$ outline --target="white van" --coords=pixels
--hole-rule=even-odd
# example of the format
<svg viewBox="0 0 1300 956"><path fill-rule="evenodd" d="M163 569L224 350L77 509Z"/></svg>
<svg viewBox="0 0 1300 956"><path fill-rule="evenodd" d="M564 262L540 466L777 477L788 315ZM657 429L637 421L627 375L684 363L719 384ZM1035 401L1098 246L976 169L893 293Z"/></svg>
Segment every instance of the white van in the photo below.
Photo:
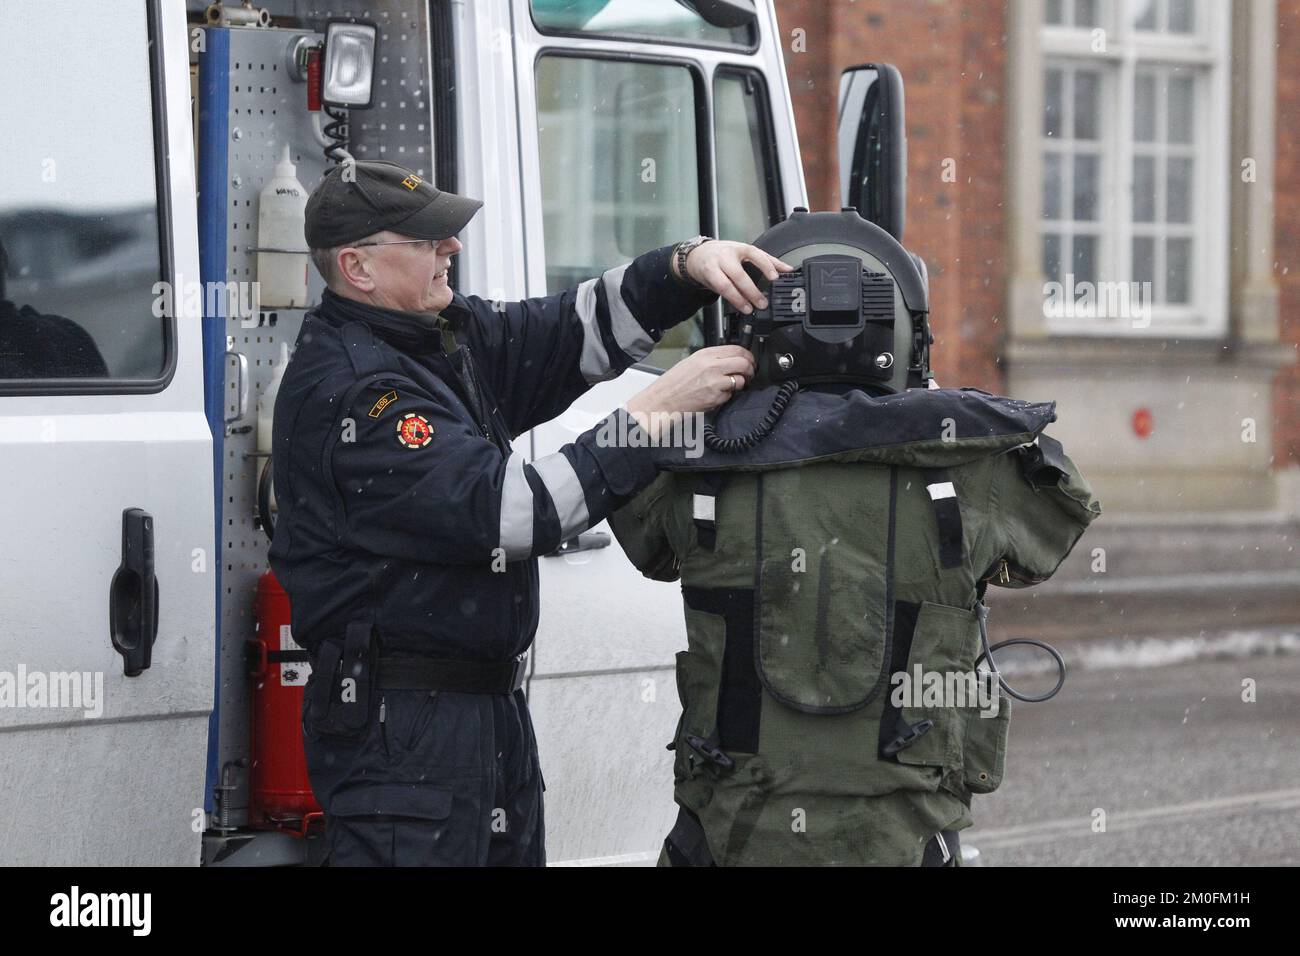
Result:
<svg viewBox="0 0 1300 956"><path fill-rule="evenodd" d="M0 7L0 84L6 91L0 215L0 673L0 864L272 864L316 860L319 844L304 826L249 828L249 714L255 687L244 656L256 633L254 590L266 569L268 501L258 504L257 404L286 344L292 346L305 310L225 296L257 281L259 197L287 144L300 183L309 190L338 151L407 164L439 185L486 202L466 231L454 278L458 289L507 300L553 293L644 251L700 233L748 241L806 199L777 22L770 0L274 0L258 5L170 0L6 0ZM673 820L670 741L678 710L672 662L686 641L678 588L641 579L600 526L542 561L542 613L527 680L547 787L548 859L558 863L651 862ZM670 333L644 364L590 391L564 415L518 439L517 448L539 457L567 442L692 349L716 340L722 317L716 308ZM308 61L335 17L373 25L374 53L342 67L369 73L370 105L330 116L308 110ZM855 104L845 141L859 160L893 148ZM873 192L901 196L901 173ZM322 290L312 269L307 302Z"/></svg>

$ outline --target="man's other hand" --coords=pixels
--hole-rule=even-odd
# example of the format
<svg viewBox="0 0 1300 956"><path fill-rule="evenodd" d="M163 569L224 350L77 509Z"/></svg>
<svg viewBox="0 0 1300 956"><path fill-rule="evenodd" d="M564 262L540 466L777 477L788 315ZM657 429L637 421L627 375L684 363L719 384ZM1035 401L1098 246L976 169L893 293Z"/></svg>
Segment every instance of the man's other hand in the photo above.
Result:
<svg viewBox="0 0 1300 956"><path fill-rule="evenodd" d="M736 345L724 345L699 350L679 362L627 402L626 411L650 434L657 435L659 422L665 414L706 412L723 404L752 378L756 369L754 357L748 350Z"/></svg>
<svg viewBox="0 0 1300 956"><path fill-rule="evenodd" d="M750 244L724 240L712 240L703 243L689 252L685 264L689 277L720 295L735 308L747 314L758 308L767 308L767 298L745 271L743 264L748 261L771 283L781 273L793 271L793 267Z"/></svg>

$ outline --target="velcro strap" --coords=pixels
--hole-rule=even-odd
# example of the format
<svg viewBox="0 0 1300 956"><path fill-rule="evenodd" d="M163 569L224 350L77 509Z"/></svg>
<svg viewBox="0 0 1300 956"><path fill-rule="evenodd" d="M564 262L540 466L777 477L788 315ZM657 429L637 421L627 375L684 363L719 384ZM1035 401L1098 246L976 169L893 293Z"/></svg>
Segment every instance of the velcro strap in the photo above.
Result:
<svg viewBox="0 0 1300 956"><path fill-rule="evenodd" d="M696 476L694 480L692 503L692 518L697 531L697 539L701 547L711 551L716 549L716 505L717 497L725 484L728 476L723 472L705 472Z"/></svg>
<svg viewBox="0 0 1300 956"><path fill-rule="evenodd" d="M946 569L960 567L963 562L963 530L959 502L947 469L924 469L923 472L935 515L938 529L941 567Z"/></svg>
<svg viewBox="0 0 1300 956"><path fill-rule="evenodd" d="M378 666L378 686L385 690L431 690L475 694L510 694L522 686L527 670L527 658L521 657L503 662L453 660L418 657L381 657Z"/></svg>
<svg viewBox="0 0 1300 956"><path fill-rule="evenodd" d="M1068 473L1062 444L1044 433L1039 433L1035 444L1025 446L1020 450L1022 469L1026 478L1035 488L1056 487Z"/></svg>
<svg viewBox="0 0 1300 956"><path fill-rule="evenodd" d="M275 650L267 652L266 657L268 663L305 663L310 662L311 658L309 652L305 650Z"/></svg>

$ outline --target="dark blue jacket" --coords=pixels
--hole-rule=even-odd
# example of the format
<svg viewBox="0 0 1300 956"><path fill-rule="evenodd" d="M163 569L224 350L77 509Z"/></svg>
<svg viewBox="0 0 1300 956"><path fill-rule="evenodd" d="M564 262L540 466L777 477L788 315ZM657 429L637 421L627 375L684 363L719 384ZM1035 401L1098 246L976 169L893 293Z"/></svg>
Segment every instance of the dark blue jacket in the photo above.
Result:
<svg viewBox="0 0 1300 956"><path fill-rule="evenodd" d="M504 661L528 649L538 622L538 558L623 505L656 477L651 447L612 447L596 438L603 427L636 429L621 409L554 454L529 463L511 449L510 439L559 415L594 383L614 377L647 354L664 331L712 301L714 296L684 289L669 273L669 246L553 296L503 304L457 295L442 315L455 334L444 334L433 318L371 307L326 292L320 306L306 315L274 408L274 483L279 511L269 562L291 600L294 638L309 650L355 621L372 622L385 650L447 658Z"/></svg>

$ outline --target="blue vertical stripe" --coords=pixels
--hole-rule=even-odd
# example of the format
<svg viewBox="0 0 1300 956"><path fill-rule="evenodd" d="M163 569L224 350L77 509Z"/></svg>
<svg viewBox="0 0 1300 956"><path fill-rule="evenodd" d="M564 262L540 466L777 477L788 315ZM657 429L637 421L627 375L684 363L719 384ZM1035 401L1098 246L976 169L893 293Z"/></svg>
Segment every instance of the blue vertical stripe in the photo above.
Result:
<svg viewBox="0 0 1300 956"><path fill-rule="evenodd" d="M230 33L226 28L206 28L205 51L198 56L199 94L197 209L201 281L205 284L226 279L227 209L229 118ZM214 561L216 580L216 635L213 707L209 722L205 800L205 811L214 811L214 789L220 778L218 740L220 721L222 560L224 423L226 334L225 297L203 295L205 303L212 299L217 314L203 316L204 409L213 437L213 467L215 502Z"/></svg>

